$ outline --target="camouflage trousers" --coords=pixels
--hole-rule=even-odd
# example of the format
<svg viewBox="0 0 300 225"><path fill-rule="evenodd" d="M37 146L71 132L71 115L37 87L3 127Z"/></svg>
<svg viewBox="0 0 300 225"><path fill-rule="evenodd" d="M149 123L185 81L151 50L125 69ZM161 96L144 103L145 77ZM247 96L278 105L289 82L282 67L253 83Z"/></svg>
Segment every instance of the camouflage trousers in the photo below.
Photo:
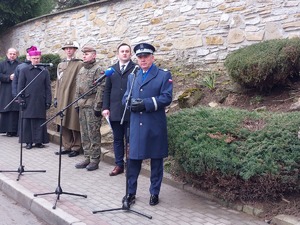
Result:
<svg viewBox="0 0 300 225"><path fill-rule="evenodd" d="M100 131L101 123L101 117L95 117L93 108L80 108L79 113L80 130L81 134L81 139L82 145L84 152L84 157L92 162L99 162L101 153L101 135Z"/></svg>

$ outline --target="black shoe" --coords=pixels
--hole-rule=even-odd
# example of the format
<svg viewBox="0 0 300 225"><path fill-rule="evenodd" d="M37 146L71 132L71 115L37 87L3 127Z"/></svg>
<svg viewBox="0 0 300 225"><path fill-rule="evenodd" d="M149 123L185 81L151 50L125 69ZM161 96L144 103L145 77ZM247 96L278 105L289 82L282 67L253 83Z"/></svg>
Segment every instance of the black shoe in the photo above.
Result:
<svg viewBox="0 0 300 225"><path fill-rule="evenodd" d="M150 198L149 204L152 206L157 205L159 202L159 196L157 195L151 195Z"/></svg>
<svg viewBox="0 0 300 225"><path fill-rule="evenodd" d="M75 157L79 155L80 154L79 151L73 151L73 150L67 155L70 157Z"/></svg>
<svg viewBox="0 0 300 225"><path fill-rule="evenodd" d="M71 153L72 150L70 149L65 149L61 151L61 155L63 155ZM59 155L59 151L54 153L56 154L54 155Z"/></svg>
<svg viewBox="0 0 300 225"><path fill-rule="evenodd" d="M124 206L124 207L128 208L130 206L135 203L135 195L133 194L127 194L127 195L123 197L122 202Z"/></svg>
<svg viewBox="0 0 300 225"><path fill-rule="evenodd" d="M28 149L32 149L32 143L27 143L25 148Z"/></svg>
<svg viewBox="0 0 300 225"><path fill-rule="evenodd" d="M41 143L37 143L36 142L35 147L40 148L44 148L45 146Z"/></svg>

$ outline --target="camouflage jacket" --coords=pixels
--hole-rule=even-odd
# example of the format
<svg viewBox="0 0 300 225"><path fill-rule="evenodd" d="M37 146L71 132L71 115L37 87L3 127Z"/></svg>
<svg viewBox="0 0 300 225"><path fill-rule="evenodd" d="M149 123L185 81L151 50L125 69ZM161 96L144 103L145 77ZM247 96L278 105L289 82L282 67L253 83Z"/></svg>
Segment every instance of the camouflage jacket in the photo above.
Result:
<svg viewBox="0 0 300 225"><path fill-rule="evenodd" d="M98 62L95 62L91 63L83 63L83 67L79 70L79 72L77 76L76 87L76 91L75 95L77 99L78 98L83 95L85 96L78 100L77 105L75 103L75 107L83 108L87 108L92 107L96 111L101 111L102 105L102 99L104 88L104 82L103 82L99 84L94 84L94 81L99 78L100 74L102 70ZM94 86L97 85L97 87Z"/></svg>

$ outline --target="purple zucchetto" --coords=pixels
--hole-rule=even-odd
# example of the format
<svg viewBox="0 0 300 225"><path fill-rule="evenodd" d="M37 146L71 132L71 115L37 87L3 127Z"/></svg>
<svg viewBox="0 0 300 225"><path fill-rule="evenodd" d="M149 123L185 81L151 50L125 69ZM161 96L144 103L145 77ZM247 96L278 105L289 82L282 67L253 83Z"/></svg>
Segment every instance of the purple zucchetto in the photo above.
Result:
<svg viewBox="0 0 300 225"><path fill-rule="evenodd" d="M40 56L41 55L41 51L40 51L36 48L38 47L32 46L28 49L27 50L27 51L30 57L31 56Z"/></svg>

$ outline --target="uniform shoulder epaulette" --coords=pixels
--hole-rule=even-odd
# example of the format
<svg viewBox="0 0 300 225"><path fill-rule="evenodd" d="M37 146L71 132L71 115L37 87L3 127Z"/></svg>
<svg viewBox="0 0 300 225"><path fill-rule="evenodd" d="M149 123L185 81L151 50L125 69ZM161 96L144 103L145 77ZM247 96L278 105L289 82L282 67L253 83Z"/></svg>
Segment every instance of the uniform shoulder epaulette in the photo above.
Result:
<svg viewBox="0 0 300 225"><path fill-rule="evenodd" d="M164 68L164 69L161 68L159 69L166 72L170 70Z"/></svg>

